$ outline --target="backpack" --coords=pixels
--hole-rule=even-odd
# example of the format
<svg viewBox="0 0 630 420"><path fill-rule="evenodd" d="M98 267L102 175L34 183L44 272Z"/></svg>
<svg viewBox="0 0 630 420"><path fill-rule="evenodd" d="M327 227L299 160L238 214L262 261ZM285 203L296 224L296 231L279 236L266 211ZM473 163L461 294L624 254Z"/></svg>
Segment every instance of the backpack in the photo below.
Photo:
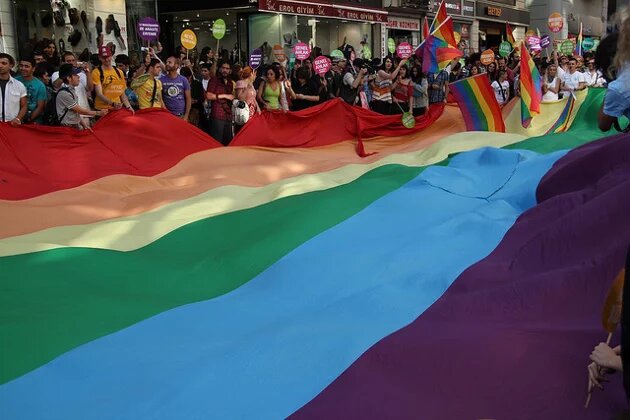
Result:
<svg viewBox="0 0 630 420"><path fill-rule="evenodd" d="M232 103L232 112L233 120L236 125L244 125L249 119L249 106L245 102L235 99Z"/></svg>
<svg viewBox="0 0 630 420"><path fill-rule="evenodd" d="M44 111L43 116L44 124L51 126L60 126L67 113L69 112L69 108L65 109L60 117L57 113L57 97L60 92L65 91L69 92L72 95L73 99L75 98L74 93L70 89L66 87L62 87L57 91L52 94L51 100L47 102Z"/></svg>

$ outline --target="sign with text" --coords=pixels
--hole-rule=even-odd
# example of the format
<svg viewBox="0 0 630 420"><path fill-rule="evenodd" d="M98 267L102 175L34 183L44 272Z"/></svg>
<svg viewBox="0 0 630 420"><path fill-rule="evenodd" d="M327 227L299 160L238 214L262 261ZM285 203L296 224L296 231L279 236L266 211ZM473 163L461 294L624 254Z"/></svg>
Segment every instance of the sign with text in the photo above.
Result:
<svg viewBox="0 0 630 420"><path fill-rule="evenodd" d="M582 43L582 48L583 46L584 51L588 51L592 50L595 44L592 38L585 38Z"/></svg>
<svg viewBox="0 0 630 420"><path fill-rule="evenodd" d="M303 43L299 43L294 46L294 50L295 58L298 60L303 60L307 59L310 55L311 51L309 46L307 44Z"/></svg>
<svg viewBox="0 0 630 420"><path fill-rule="evenodd" d="M554 12L549 16L548 21L548 27L552 32L557 33L561 31L564 25L564 20L561 14L556 12Z"/></svg>
<svg viewBox="0 0 630 420"><path fill-rule="evenodd" d="M257 69L260 65L262 63L263 53L262 49L258 48L252 51L249 58L249 64L253 69Z"/></svg>
<svg viewBox="0 0 630 420"><path fill-rule="evenodd" d="M549 35L545 35L541 37L540 42L540 46L543 48L547 48L550 44L550 39Z"/></svg>
<svg viewBox="0 0 630 420"><path fill-rule="evenodd" d="M139 20L138 25L138 35L142 40L147 41L156 41L159 39L160 27L159 22L153 18L149 17L146 17Z"/></svg>
<svg viewBox="0 0 630 420"><path fill-rule="evenodd" d="M505 41L499 45L499 54L501 57L505 57L509 56L512 51L512 46L509 42Z"/></svg>
<svg viewBox="0 0 630 420"><path fill-rule="evenodd" d="M322 76L327 73L330 69L332 65L331 60L328 58L324 56L319 56L314 60L313 65L315 71L318 75Z"/></svg>
<svg viewBox="0 0 630 420"><path fill-rule="evenodd" d="M396 44L394 39L393 38L389 38L388 41L387 46L388 44L388 51L393 54L395 52L396 48Z"/></svg>
<svg viewBox="0 0 630 420"><path fill-rule="evenodd" d="M541 45L540 44L540 37L536 36L528 36L526 40L529 46L532 51L538 51L542 49Z"/></svg>
<svg viewBox="0 0 630 420"><path fill-rule="evenodd" d="M186 29L181 33L180 38L181 43L183 47L189 50L194 49L197 44L197 39L196 35L192 30L188 29Z"/></svg>
<svg viewBox="0 0 630 420"><path fill-rule="evenodd" d="M218 40L220 40L224 37L226 30L226 24L224 20L222 19L217 19L214 23L212 29L213 37Z"/></svg>
<svg viewBox="0 0 630 420"><path fill-rule="evenodd" d="M401 42L398 46L396 51L399 58L404 59L406 59L412 56L413 52L413 48L410 44L406 42Z"/></svg>
<svg viewBox="0 0 630 420"><path fill-rule="evenodd" d="M398 17L388 16L387 28L390 29L401 30L405 30L419 32L421 27L420 20L416 19L412 19L403 17Z"/></svg>
<svg viewBox="0 0 630 420"><path fill-rule="evenodd" d="M282 63L286 61L287 61L287 57L283 47L279 44L275 44L273 47L273 54L277 62Z"/></svg>
<svg viewBox="0 0 630 420"><path fill-rule="evenodd" d="M495 54L493 50L488 49L484 51L481 55L480 60L483 65L488 65L494 62L495 60Z"/></svg>
<svg viewBox="0 0 630 420"><path fill-rule="evenodd" d="M575 47L574 41L570 40L564 40L560 45L560 52L565 55L572 55L574 51Z"/></svg>
<svg viewBox="0 0 630 420"><path fill-rule="evenodd" d="M365 7L359 9L356 7L325 3L319 4L286 0L258 0L258 6L259 10L269 12L296 15L317 16L376 23L387 23L387 12L382 9L373 9Z"/></svg>

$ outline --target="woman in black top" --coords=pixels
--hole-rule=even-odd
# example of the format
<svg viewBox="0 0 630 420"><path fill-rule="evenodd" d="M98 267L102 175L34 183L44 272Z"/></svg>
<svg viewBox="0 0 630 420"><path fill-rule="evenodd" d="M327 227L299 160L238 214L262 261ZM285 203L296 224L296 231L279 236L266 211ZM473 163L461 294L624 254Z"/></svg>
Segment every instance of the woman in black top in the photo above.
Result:
<svg viewBox="0 0 630 420"><path fill-rule="evenodd" d="M309 83L310 76L308 70L304 67L300 67L296 72L297 83L292 88L296 95L296 99L293 100L292 111L297 111L308 108L317 104L320 99L317 90L312 83Z"/></svg>

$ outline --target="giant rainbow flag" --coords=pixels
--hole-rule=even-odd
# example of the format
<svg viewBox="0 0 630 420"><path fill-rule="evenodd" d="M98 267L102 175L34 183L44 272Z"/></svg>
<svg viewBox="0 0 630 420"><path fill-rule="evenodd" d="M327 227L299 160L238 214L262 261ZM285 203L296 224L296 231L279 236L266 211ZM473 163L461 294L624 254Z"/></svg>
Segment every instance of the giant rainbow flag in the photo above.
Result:
<svg viewBox="0 0 630 420"><path fill-rule="evenodd" d="M517 101L503 108L506 133L466 132L458 107L434 107L408 131L397 116L385 117L334 100L298 113L264 113L251 119L230 147L222 147L200 131L162 111L115 112L100 120L93 133L54 128L0 126L0 410L6 419L265 419L290 418L433 419L486 418L509 419L606 419L626 405L618 376L584 408L587 355L606 336L599 325L602 302L623 261L630 238L630 138L626 135L603 136L595 121L605 91L595 89L577 93L566 132L545 135L565 107L565 102L545 104L528 129L521 127ZM357 155L357 138L362 138L369 157Z"/></svg>

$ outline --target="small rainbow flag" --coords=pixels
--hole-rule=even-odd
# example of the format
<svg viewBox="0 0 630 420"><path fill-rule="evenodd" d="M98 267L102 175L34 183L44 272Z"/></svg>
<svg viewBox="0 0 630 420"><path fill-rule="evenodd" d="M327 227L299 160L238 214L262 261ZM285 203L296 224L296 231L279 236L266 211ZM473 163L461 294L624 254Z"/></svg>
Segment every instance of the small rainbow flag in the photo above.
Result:
<svg viewBox="0 0 630 420"><path fill-rule="evenodd" d="M423 47L423 72L428 73L436 73L447 67L451 61L462 56L462 52L458 49L450 45L444 41L431 34L427 39Z"/></svg>
<svg viewBox="0 0 630 420"><path fill-rule="evenodd" d="M575 51L576 55L581 56L583 53L583 49L582 45L583 41L583 32L582 23L580 23L580 29L576 42L576 47Z"/></svg>
<svg viewBox="0 0 630 420"><path fill-rule="evenodd" d="M509 42L513 47L516 43L516 41L514 37L512 28L511 27L507 21L506 22L506 32L507 42Z"/></svg>
<svg viewBox="0 0 630 420"><path fill-rule="evenodd" d="M541 79L540 74L533 61L524 43L522 41L520 71L521 111L521 122L523 127L526 128L530 125L532 117L540 112L540 105L542 97L541 88Z"/></svg>
<svg viewBox="0 0 630 420"><path fill-rule="evenodd" d="M436 29L431 32L431 35L445 42L450 46L457 49L457 42L455 38L452 18L449 15Z"/></svg>
<svg viewBox="0 0 630 420"><path fill-rule="evenodd" d="M460 80L450 84L449 87L459 105L462 114L468 131L482 131L505 132L505 125L500 108L486 74L480 74L475 76Z"/></svg>
<svg viewBox="0 0 630 420"><path fill-rule="evenodd" d="M430 27L429 33L432 33L445 22L448 16L446 9L446 5L444 1L442 0L438 8L438 10L434 18Z"/></svg>

